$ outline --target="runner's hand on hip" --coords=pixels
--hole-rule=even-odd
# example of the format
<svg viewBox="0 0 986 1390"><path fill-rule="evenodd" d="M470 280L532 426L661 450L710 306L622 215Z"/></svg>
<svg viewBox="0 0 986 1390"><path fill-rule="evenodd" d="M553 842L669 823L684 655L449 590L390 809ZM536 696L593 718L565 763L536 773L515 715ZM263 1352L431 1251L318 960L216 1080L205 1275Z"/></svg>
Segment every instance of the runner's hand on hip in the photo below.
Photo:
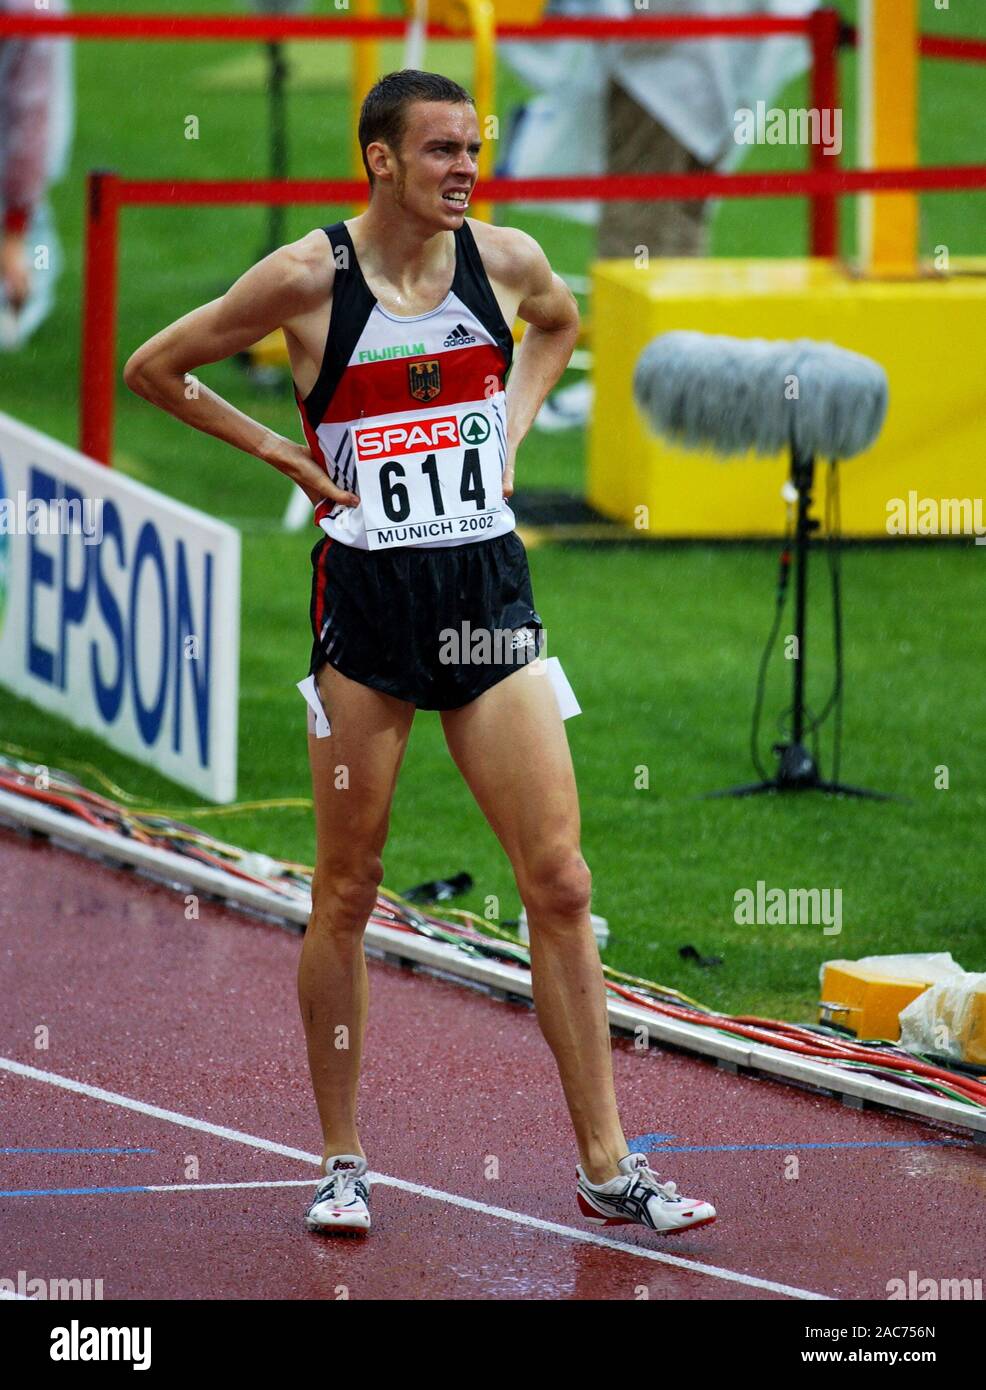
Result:
<svg viewBox="0 0 986 1390"><path fill-rule="evenodd" d="M324 498L351 507L357 506L360 500L357 494L348 489L340 488L331 481L323 469L317 465L308 449L280 437L276 442L276 446L264 450L262 458L298 485L313 504Z"/></svg>

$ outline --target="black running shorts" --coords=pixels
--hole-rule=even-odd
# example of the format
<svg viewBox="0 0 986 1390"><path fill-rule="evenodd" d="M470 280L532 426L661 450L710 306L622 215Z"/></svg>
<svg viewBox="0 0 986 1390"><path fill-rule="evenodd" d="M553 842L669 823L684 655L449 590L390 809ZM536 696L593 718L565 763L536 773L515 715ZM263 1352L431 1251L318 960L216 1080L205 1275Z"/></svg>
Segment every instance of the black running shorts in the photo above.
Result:
<svg viewBox="0 0 986 1390"><path fill-rule="evenodd" d="M315 676L326 661L349 678L429 710L457 709L538 656L542 646L542 621L534 606L526 549L515 530L489 540L437 548L402 547L372 552L346 545L325 535L312 550L313 574L311 604L313 643L309 674Z"/></svg>

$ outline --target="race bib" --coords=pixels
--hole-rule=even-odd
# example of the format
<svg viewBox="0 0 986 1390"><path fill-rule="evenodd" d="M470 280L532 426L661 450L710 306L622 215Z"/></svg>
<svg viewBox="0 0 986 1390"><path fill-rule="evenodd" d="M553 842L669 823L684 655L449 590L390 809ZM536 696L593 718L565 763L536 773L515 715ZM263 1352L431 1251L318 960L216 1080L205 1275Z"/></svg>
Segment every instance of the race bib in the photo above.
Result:
<svg viewBox="0 0 986 1390"><path fill-rule="evenodd" d="M503 503L502 482L504 447L500 422L486 401L399 416L389 415L350 426L368 548L375 550L446 540L467 542L492 532Z"/></svg>

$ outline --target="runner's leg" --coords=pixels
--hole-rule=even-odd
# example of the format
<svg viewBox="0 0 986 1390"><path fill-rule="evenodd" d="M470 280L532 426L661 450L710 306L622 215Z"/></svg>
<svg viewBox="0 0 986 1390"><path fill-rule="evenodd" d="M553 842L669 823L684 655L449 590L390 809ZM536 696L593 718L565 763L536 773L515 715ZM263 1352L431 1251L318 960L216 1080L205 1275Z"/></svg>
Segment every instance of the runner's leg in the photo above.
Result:
<svg viewBox="0 0 986 1390"><path fill-rule="evenodd" d="M580 850L580 819L576 782L563 721L543 663L523 666L462 708L441 713L449 751L511 861L519 892L528 914L534 1000L540 1027L555 1057L576 1136L581 1163L590 1181L602 1182L617 1175L617 1162L629 1152L617 1110L603 976L590 919L591 875Z"/></svg>
<svg viewBox="0 0 986 1390"><path fill-rule="evenodd" d="M313 907L303 944L298 975L299 1000L306 1036L310 1071L323 1133L323 1157L340 1153L363 1154L356 1128L357 1093L368 1000L368 984L362 937L383 876L382 853L386 841L392 798L414 715L414 705L355 682L325 663L319 671L317 684L332 734L320 740L310 733L308 739L316 823L316 859L312 890Z"/></svg>

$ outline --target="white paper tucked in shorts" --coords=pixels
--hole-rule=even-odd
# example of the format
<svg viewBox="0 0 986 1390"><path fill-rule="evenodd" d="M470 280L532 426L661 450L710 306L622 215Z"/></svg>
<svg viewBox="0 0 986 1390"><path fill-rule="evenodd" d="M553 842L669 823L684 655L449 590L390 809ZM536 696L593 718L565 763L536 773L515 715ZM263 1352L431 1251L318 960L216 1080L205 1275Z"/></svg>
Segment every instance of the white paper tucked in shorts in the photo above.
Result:
<svg viewBox="0 0 986 1390"><path fill-rule="evenodd" d="M582 712L569 682L557 657L550 657L545 664L547 674L556 695L563 721ZM309 706L308 731L314 733L318 739L331 735L331 727L318 694L314 676L310 675L295 684Z"/></svg>
<svg viewBox="0 0 986 1390"><path fill-rule="evenodd" d="M582 712L569 682L563 671L560 663L557 657L550 657L547 661L548 675L557 698L563 721Z"/></svg>
<svg viewBox="0 0 986 1390"><path fill-rule="evenodd" d="M316 688L315 677L311 674L297 683L297 687L305 699L309 707L308 732L314 732L317 738L329 736L331 732L331 726L326 715Z"/></svg>

